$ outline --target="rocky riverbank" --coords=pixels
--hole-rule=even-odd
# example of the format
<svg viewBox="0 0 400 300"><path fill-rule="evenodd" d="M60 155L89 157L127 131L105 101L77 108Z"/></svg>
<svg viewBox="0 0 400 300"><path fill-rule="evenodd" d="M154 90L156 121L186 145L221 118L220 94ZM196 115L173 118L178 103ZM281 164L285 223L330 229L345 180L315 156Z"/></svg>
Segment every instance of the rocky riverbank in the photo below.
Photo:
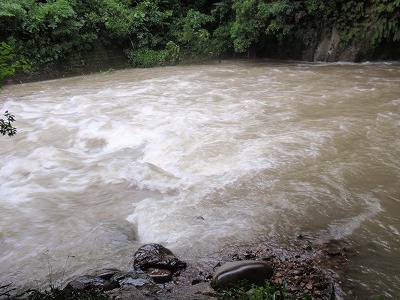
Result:
<svg viewBox="0 0 400 300"><path fill-rule="evenodd" d="M63 291L70 296L56 299L78 299L80 295L92 291L100 292L105 299L125 300L130 299L184 299L194 300L217 299L220 295L213 287L216 279L215 274L227 263L235 261L241 261L245 268L237 268L234 273L246 269L246 261L257 261L271 267L271 273L269 279L272 285L281 286L285 283L287 292L295 299L303 299L307 294L314 299L346 299L350 291L342 286L341 281L345 273L348 253L345 242L333 240L323 243L316 243L306 236L300 235L283 243L270 240L255 243L231 246L198 260L183 262L169 250L157 244L144 245L134 255L131 266L127 266L126 270L109 269L99 270L79 277L67 284ZM32 292L17 296L5 295L2 299L27 299ZM231 272L227 278L234 281L235 276Z"/></svg>
<svg viewBox="0 0 400 300"><path fill-rule="evenodd" d="M212 254L200 261L188 262L187 267L183 270L169 283L164 286L169 293L157 299L213 299L217 297L216 291L211 288L210 284L216 271L227 262L249 260L264 261L269 263L275 268L270 282L278 286L285 284L289 293L296 299L304 299L304 295L310 295L315 299L348 299L353 292L348 288L342 285L342 281L345 277L347 265L347 257L351 254L347 249L345 242L333 240L321 244L315 243L304 236L298 236L283 243L279 243L271 240L257 243L237 245L228 247L219 252Z"/></svg>

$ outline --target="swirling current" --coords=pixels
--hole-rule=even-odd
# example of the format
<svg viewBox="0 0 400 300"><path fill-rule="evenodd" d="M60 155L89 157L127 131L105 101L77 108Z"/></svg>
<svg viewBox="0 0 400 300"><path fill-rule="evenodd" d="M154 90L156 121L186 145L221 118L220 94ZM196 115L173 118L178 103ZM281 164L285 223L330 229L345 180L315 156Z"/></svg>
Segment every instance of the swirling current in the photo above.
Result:
<svg viewBox="0 0 400 300"><path fill-rule="evenodd" d="M184 258L201 257L226 245L272 237L281 238L307 233L322 242L329 239L346 239L355 254L350 260L349 280L367 295L383 293L387 298L396 298L400 290L398 263L400 259L400 64L395 62L352 64L338 63L334 64L268 61L224 61L214 64L114 71L76 77L6 86L0 92L1 112L8 111L15 115L18 134L14 137L0 137L0 283L13 282L22 286L48 285L49 281L59 282L93 269L105 267L121 267L128 264L135 249L147 242L162 243Z"/></svg>

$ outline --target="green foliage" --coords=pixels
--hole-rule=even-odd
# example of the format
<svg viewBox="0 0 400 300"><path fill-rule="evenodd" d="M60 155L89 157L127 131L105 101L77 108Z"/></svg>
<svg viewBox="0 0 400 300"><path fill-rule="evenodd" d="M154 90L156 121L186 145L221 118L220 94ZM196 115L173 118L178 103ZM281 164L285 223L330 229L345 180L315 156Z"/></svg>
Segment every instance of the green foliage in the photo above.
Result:
<svg viewBox="0 0 400 300"><path fill-rule="evenodd" d="M143 67L145 68L157 66L174 65L178 64L180 60L180 47L171 41L167 43L165 50L161 50L141 49L137 50L131 49L126 50L125 52L129 59L131 63L135 67Z"/></svg>
<svg viewBox="0 0 400 300"><path fill-rule="evenodd" d="M21 1L15 0L13 5L19 5L19 13L5 18L0 17L0 21L13 29L12 35L7 37L8 43L13 46L16 52L23 56L32 67L33 71L37 71L44 66L49 66L56 65L58 61L68 60L68 55L74 52L87 49L85 42L95 37L85 34L81 34L80 30L84 23L78 17L74 9L76 4L75 1L63 0L50 0L45 3L37 3L34 1Z"/></svg>
<svg viewBox="0 0 400 300"><path fill-rule="evenodd" d="M213 21L213 17L192 9L190 9L185 17L180 20L180 27L181 31L177 37L179 42L184 43L188 43L192 42L198 38L208 38L209 33L202 26L212 21Z"/></svg>
<svg viewBox="0 0 400 300"><path fill-rule="evenodd" d="M18 130L14 127L13 127L11 123L15 121L15 116L10 114L7 110L4 114L5 118L5 119L0 118L0 134L4 135L3 136L7 134L9 137L16 135L17 131Z"/></svg>
<svg viewBox="0 0 400 300"><path fill-rule="evenodd" d="M49 69L62 70L66 67L85 66L85 59L92 50L103 48L119 48L140 65L174 64L185 59L214 58L225 54L257 52L264 53L277 53L286 58L292 52L300 52L306 48L314 48L323 36L329 35L334 26L338 31L342 48L352 44L364 49L366 57L382 44L400 41L400 0L337 0L333 1L317 0L221 0L217 1L147 0L50 0L43 1L29 0L1 0L0 5L0 38L13 48L16 55L32 66L31 72L45 72ZM170 41L176 46L172 55ZM163 51L167 52L165 62L162 58Z"/></svg>
<svg viewBox="0 0 400 300"><path fill-rule="evenodd" d="M268 5L264 5L261 10L260 15L270 19L270 21L265 31L267 35L276 35L280 39L282 39L293 31L296 25L295 18L294 20L295 13L299 10L300 6L299 1L292 2L286 1L278 1L272 3Z"/></svg>
<svg viewBox="0 0 400 300"><path fill-rule="evenodd" d="M212 35L208 27L214 21L214 17L211 15L205 14L193 9L189 9L185 17L179 18L172 28L172 34L183 50L183 55L187 58L192 59L197 58L201 58L205 59L216 56L218 52Z"/></svg>
<svg viewBox="0 0 400 300"><path fill-rule="evenodd" d="M373 50L384 41L400 41L399 21L400 13L400 2L384 0L364 1L330 1L314 0L292 1L285 0L267 1L248 0L244 1L234 0L232 8L235 12L235 20L231 28L231 34L236 52L245 52L252 48L277 47L281 50L290 46L294 50L292 45L303 45L308 47L316 44L325 30L329 31L334 26L338 29L343 47L347 45L361 45L366 49Z"/></svg>
<svg viewBox="0 0 400 300"><path fill-rule="evenodd" d="M3 41L0 45L0 85L1 83L5 77L12 75L15 73L15 67L13 62L14 58L13 51L12 47L8 45L4 42Z"/></svg>
<svg viewBox="0 0 400 300"><path fill-rule="evenodd" d="M229 24L223 24L218 27L218 28L214 30L212 44L213 42L213 48L215 56L219 56L229 52L233 47L233 43L230 35L231 23L227 23Z"/></svg>
<svg viewBox="0 0 400 300"><path fill-rule="evenodd" d="M84 54L99 46L118 46L124 48L132 48L136 50L164 47L170 39L168 35L168 26L173 10L159 6L166 1L147 1L89 0L85 1L79 0L50 0L39 3L33 0L24 1L20 0L6 0L0 6L0 24L9 30L0 30L0 36L4 36L17 52L22 54L33 67L33 71L42 71L45 67L54 68L64 65L81 65Z"/></svg>
<svg viewBox="0 0 400 300"><path fill-rule="evenodd" d="M262 33L264 24L262 19L258 18L258 0L233 0L232 8L235 12L236 17L235 21L232 25L231 30L231 34L233 41L235 51L241 53L246 52L254 43L258 41L261 33Z"/></svg>
<svg viewBox="0 0 400 300"><path fill-rule="evenodd" d="M135 42L140 48L147 47L157 47L164 46L169 40L167 28L170 26L171 18L173 12L171 7L164 9L159 5L159 1L146 1L146 0L137 4L134 10L141 18L136 20L135 23L136 25L134 33Z"/></svg>
<svg viewBox="0 0 400 300"><path fill-rule="evenodd" d="M143 67L145 68L157 66L161 66L165 64L165 58L166 54L165 51L159 51L148 49L133 50L131 49L126 51L126 55L127 55L131 63L134 67Z"/></svg>
<svg viewBox="0 0 400 300"><path fill-rule="evenodd" d="M14 74L18 69L27 70L30 68L30 67L25 60L20 60L16 59L16 55L14 54L13 47L4 42L3 41L0 45L0 89L1 87L3 82L6 77L9 76L14 75Z"/></svg>
<svg viewBox="0 0 400 300"><path fill-rule="evenodd" d="M400 1L396 1L389 3L386 1L376 1L376 11L371 11L366 12L371 16L372 21L369 27L372 33L372 43L376 44L380 43L383 39L390 39L390 38L394 41L400 41L400 25L399 21L400 15Z"/></svg>
<svg viewBox="0 0 400 300"><path fill-rule="evenodd" d="M234 22L235 17L234 12L232 9L232 0L226 0L219 2L215 3L211 11L211 16L213 17L215 26L213 29L212 35L213 39L212 39L215 55L218 56L223 55L233 50L233 41L231 35L231 29Z"/></svg>
<svg viewBox="0 0 400 300"><path fill-rule="evenodd" d="M107 36L107 38L119 38L124 37L128 35L132 32L134 21L140 17L140 13L135 13L127 7L127 3L122 1L106 0L97 0L95 1L90 1L92 5L88 5L91 9L87 11L84 15L88 23L93 27L99 27L105 29L103 34Z"/></svg>
<svg viewBox="0 0 400 300"><path fill-rule="evenodd" d="M29 69L29 65L27 65L25 61L21 60L16 60L15 55L13 52L13 48L4 42L0 43L0 87L1 89L4 78L8 76L14 75L17 69ZM4 135L13 136L17 134L17 130L12 124L15 120L15 116L6 111L4 114L5 118L0 118L0 134L4 136Z"/></svg>
<svg viewBox="0 0 400 300"><path fill-rule="evenodd" d="M367 2L358 0L359 1L344 1L335 12L330 12L330 18L335 20L336 24L341 40L341 49L347 45L354 45L363 50L359 54L360 58L369 57L380 44L387 42L396 42L400 41L400 25L399 21L400 15L400 1L376 0L372 0Z"/></svg>
<svg viewBox="0 0 400 300"><path fill-rule="evenodd" d="M0 2L0 39L2 40L6 38L7 36L14 35L22 25L20 21L24 19L27 13L23 6L25 5L23 0L18 1L8 0L4 0Z"/></svg>
<svg viewBox="0 0 400 300"><path fill-rule="evenodd" d="M283 286L276 287L269 282L267 280L264 286L257 286L253 285L250 289L244 285L239 285L231 289L219 291L218 295L218 299L223 300L290 300L296 298L288 292L287 289L286 284L281 285ZM303 298L305 300L310 300L313 298L309 295L304 295Z"/></svg>
<svg viewBox="0 0 400 300"><path fill-rule="evenodd" d="M176 65L179 63L180 59L180 48L178 45L171 41L169 41L166 46L165 60L166 64L171 65Z"/></svg>
<svg viewBox="0 0 400 300"><path fill-rule="evenodd" d="M125 46L129 46L136 49L142 49L156 46L163 42L165 31L164 27L168 25L168 21L172 14L171 10L164 10L160 8L157 1L137 1L136 5L132 5L130 1L102 0L91 0L86 2L87 7L84 11L83 15L90 30L98 32L99 36L104 43L116 42Z"/></svg>

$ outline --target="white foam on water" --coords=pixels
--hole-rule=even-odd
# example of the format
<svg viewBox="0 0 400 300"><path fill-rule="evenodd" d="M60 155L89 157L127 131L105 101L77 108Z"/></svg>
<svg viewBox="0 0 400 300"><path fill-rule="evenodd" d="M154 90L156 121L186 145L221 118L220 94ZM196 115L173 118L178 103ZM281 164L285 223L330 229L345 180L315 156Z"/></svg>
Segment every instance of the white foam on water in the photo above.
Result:
<svg viewBox="0 0 400 300"><path fill-rule="evenodd" d="M369 194L362 194L357 196L360 201L364 202L363 211L353 217L348 218L341 220L337 220L328 226L329 232L332 237L339 240L347 237L353 234L353 232L362 226L363 222L369 220L379 213L383 210L380 204L379 200L373 197Z"/></svg>

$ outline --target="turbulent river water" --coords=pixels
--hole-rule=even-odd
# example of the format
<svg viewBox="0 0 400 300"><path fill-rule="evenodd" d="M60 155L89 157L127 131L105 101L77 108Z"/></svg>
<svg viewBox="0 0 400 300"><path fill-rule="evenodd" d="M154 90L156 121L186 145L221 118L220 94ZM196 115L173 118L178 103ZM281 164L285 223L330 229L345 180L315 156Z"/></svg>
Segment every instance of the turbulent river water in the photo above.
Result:
<svg viewBox="0 0 400 300"><path fill-rule="evenodd" d="M400 285L400 63L333 64L261 61L227 61L220 64L125 70L49 81L7 86L0 91L1 113L7 110L16 116L17 137L0 137L0 283L43 286L56 283L97 268L127 266L135 250L144 243L153 242L162 243L183 259L199 258L226 245L273 237L282 238L308 233L318 240L345 239L355 254L349 259L350 269L347 278L368 295L382 293L391 299L399 295Z"/></svg>

